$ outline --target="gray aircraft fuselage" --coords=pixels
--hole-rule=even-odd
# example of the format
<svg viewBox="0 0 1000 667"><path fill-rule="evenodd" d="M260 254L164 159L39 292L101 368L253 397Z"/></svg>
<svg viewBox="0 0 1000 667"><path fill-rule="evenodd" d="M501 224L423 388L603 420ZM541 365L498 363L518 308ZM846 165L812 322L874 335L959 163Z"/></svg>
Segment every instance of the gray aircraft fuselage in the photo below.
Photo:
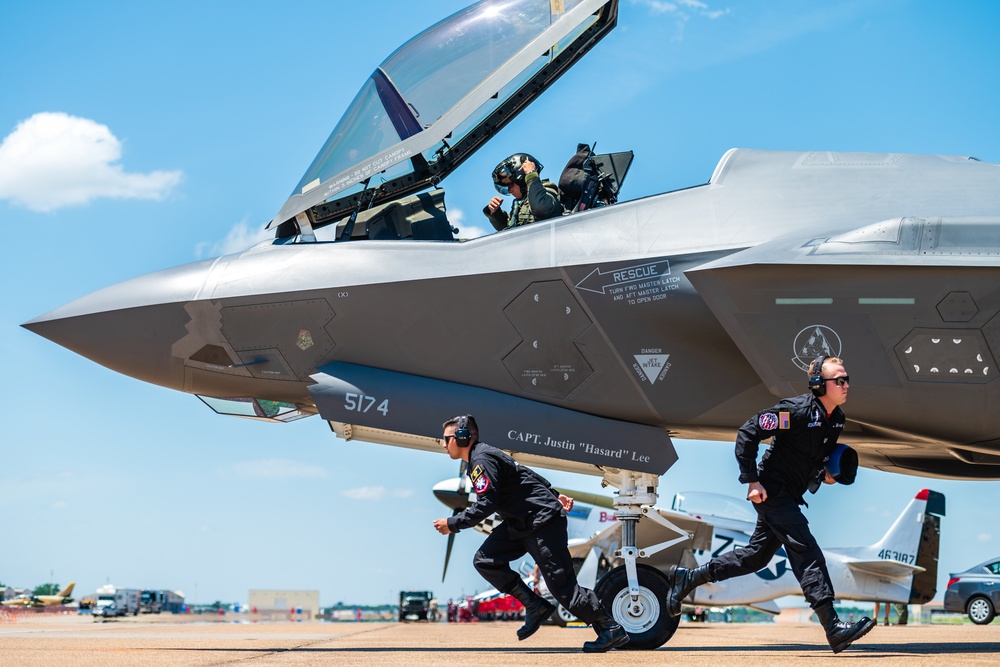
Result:
<svg viewBox="0 0 1000 667"><path fill-rule="evenodd" d="M122 374L188 393L217 397L251 397L293 403L305 412L323 412L310 391L319 368L337 362L479 389L618 422L644 425L680 438L731 440L745 419L784 396L805 392L805 366L816 356L842 356L852 379L843 440L859 450L864 466L927 476L975 479L1000 479L1000 257L1000 166L962 157L736 150L727 153L706 185L606 206L463 242L405 240L258 244L244 252L153 273L91 294L23 325L41 335ZM433 438L447 409L412 431Z"/></svg>

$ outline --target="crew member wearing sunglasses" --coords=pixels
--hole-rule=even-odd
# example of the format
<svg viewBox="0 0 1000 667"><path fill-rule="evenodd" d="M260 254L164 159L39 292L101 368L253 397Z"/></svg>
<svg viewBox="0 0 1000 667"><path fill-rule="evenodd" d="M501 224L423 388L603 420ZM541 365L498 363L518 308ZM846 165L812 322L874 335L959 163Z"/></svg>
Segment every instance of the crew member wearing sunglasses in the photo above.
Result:
<svg viewBox="0 0 1000 667"><path fill-rule="evenodd" d="M746 547L733 549L694 569L677 569L673 585L666 601L668 613L675 617L680 614L682 600L700 585L756 572L767 566L779 547L783 547L804 595L819 618L834 653L839 653L871 630L875 624L868 616L855 623L841 622L833 606L835 595L823 554L809 528L800 506L806 504L803 496L808 489L815 493L821 482L852 484L858 468L857 453L837 442L846 419L841 407L847 400L850 382L842 360L834 357L818 357L808 368L808 393L781 401L776 405L754 415L739 429L735 447L741 482L748 485L747 499L752 502L758 516L755 530ZM760 442L768 438L773 439L758 464L757 458Z"/></svg>

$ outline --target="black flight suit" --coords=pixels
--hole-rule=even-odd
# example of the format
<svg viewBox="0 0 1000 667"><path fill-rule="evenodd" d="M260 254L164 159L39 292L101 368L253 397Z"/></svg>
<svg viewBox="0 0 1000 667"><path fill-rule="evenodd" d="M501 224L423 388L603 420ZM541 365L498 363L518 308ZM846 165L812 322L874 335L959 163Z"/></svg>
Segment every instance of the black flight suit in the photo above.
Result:
<svg viewBox="0 0 1000 667"><path fill-rule="evenodd" d="M579 586L569 551L566 513L558 499L558 494L545 479L530 469L519 464L501 450L480 442L471 445L468 471L478 498L474 504L458 514L448 518L448 527L453 532L473 527L496 512L503 519L490 533L474 557L474 565L479 573L500 592L511 593L521 578L508 565L529 553L538 565L550 592L566 609L589 625L608 617L593 590Z"/></svg>
<svg viewBox="0 0 1000 667"><path fill-rule="evenodd" d="M724 553L709 563L710 579L717 581L755 572L767 566L780 546L784 546L791 568L812 608L833 599L835 595L822 551L808 528L808 523L799 506L806 504L802 496L824 469L824 459L834 450L845 420L844 414L838 406L828 418L824 406L810 393L782 400L778 405L760 412L745 423L738 432L735 452L741 472L740 483L760 482L768 494L766 501L752 505L759 515L755 530L747 546ZM774 439L758 465L756 461L760 441L770 437Z"/></svg>

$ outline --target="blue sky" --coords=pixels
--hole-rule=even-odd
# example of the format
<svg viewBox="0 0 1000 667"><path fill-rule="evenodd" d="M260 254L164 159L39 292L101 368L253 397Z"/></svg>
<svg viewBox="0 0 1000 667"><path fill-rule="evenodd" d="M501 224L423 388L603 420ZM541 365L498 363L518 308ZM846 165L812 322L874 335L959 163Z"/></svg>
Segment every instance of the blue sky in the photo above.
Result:
<svg viewBox="0 0 1000 667"><path fill-rule="evenodd" d="M318 418L277 426L217 416L194 398L115 374L18 327L21 323L101 287L148 272L248 247L285 200L368 74L403 41L467 4L461 1L410 2L354 3L177 2L165 4L41 0L0 9L0 217L9 245L1 267L0 343L6 351L2 388L6 413L0 424L0 582L18 586L75 580L81 594L108 582L124 586L182 589L193 602L243 601L251 588L319 589L322 602L392 602L401 588L433 589L443 599L486 588L470 565L479 534L459 535L447 584L439 583L445 542L430 526L444 512L429 489L458 470L447 457L337 439ZM531 151L555 174L580 142L598 142L599 149L637 152L622 196L632 198L704 183L725 151L732 147L969 155L1000 164L1000 51L996 50L1000 5L991 1L682 1L622 0L618 29L521 116L444 182L451 216L469 237L489 229L479 210L493 194L488 175L498 160L515 151ZM807 510L821 545L852 546L874 542L919 489L931 488L946 494L938 599L948 574L1000 554L995 509L1000 502L1000 482L945 482L864 470L855 486L824 489ZM731 443L680 442L680 462L661 479L662 505L678 490L709 490L743 497ZM558 486L598 492L597 478L550 473Z"/></svg>

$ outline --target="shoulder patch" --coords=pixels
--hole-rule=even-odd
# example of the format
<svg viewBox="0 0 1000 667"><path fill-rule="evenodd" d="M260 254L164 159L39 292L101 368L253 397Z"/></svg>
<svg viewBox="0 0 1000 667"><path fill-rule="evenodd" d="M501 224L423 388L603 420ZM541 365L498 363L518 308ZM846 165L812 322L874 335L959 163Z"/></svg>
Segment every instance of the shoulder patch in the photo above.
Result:
<svg viewBox="0 0 1000 667"><path fill-rule="evenodd" d="M488 478L485 474L481 474L474 478L473 481L474 489L477 495L485 493L489 489L490 483Z"/></svg>
<svg viewBox="0 0 1000 667"><path fill-rule="evenodd" d="M775 430L778 426L778 417L773 413L763 413L759 415L758 422L760 428L766 431L770 431Z"/></svg>
<svg viewBox="0 0 1000 667"><path fill-rule="evenodd" d="M476 465L469 476L474 480L483 474L483 470L480 465Z"/></svg>
<svg viewBox="0 0 1000 667"><path fill-rule="evenodd" d="M786 430L790 428L790 412L783 411L778 413L779 429Z"/></svg>

